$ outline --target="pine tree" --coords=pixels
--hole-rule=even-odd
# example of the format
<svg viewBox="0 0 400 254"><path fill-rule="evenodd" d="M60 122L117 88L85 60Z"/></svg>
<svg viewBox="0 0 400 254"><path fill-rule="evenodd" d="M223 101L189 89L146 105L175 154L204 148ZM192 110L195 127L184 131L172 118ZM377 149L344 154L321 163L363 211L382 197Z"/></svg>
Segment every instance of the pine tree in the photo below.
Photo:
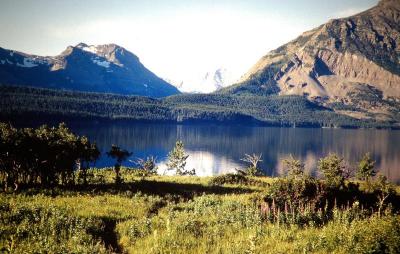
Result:
<svg viewBox="0 0 400 254"><path fill-rule="evenodd" d="M186 163L186 159L190 156L186 154L184 149L184 145L182 141L177 141L173 150L169 153L168 158L168 162L167 164L168 170L175 170L177 175L194 175L195 173L194 169L190 171L185 170Z"/></svg>

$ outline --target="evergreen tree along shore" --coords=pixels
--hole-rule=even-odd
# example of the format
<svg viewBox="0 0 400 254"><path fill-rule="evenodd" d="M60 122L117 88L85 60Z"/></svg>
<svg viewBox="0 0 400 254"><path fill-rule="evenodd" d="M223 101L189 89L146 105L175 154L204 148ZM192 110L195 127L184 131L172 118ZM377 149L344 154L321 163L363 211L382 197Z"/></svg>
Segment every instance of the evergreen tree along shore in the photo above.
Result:
<svg viewBox="0 0 400 254"><path fill-rule="evenodd" d="M368 154L362 157L354 172L347 169L344 159L333 153L319 160L317 167L322 176L318 179L307 174L302 161L292 157L284 160L286 174L278 178L264 177L257 163L262 160L262 154L245 154L243 159L249 165L236 173L211 177L199 177L184 173L187 157L182 141L177 141L169 156L169 167L176 170L176 176L157 175L155 157L150 157L138 160L139 169L122 167L120 163L132 154L114 144L107 154L116 160L115 168L98 169L89 167L100 155L95 143L87 138L78 136L71 132L65 124L54 127L42 126L35 129L30 128L18 129L6 123L0 123L0 252L5 253L284 253L400 253L400 187L392 184L383 176L376 173L375 164Z"/></svg>

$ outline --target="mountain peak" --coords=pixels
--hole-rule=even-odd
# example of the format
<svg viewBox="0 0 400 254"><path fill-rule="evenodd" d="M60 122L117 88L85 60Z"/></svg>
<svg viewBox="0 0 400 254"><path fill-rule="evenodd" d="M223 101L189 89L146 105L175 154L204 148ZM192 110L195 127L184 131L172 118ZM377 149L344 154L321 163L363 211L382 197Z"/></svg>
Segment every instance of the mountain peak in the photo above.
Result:
<svg viewBox="0 0 400 254"><path fill-rule="evenodd" d="M94 45L89 45L85 43L81 42L75 46L69 46L60 56L66 56L71 54L77 50L80 52L84 52L95 55L94 57L98 57L102 58L119 66L128 66L137 65L140 61L138 57L123 47L113 43L108 44Z"/></svg>
<svg viewBox="0 0 400 254"><path fill-rule="evenodd" d="M75 47L80 48L88 47L89 46L85 43L81 42L80 43L75 46Z"/></svg>
<svg viewBox="0 0 400 254"><path fill-rule="evenodd" d="M75 46L69 46L59 55L52 57L46 57L36 56L10 50L0 50L0 83L15 85L24 85L64 89L97 92L106 92L111 93L143 95L153 97L162 97L180 93L176 88L161 79L145 67L134 54L123 48L115 44L93 45L89 45L85 43L80 43Z"/></svg>
<svg viewBox="0 0 400 254"><path fill-rule="evenodd" d="M399 106L389 103L390 100L400 101L400 65L398 60L400 56L400 0L382 0L375 7L350 17L335 19L303 34L294 40L269 53L257 62L238 84L223 90L225 92L237 94L246 93L255 93L259 95L277 94L282 95L299 95L327 106L339 104L343 108L351 108L359 118L368 117L370 113L380 117L391 119Z"/></svg>

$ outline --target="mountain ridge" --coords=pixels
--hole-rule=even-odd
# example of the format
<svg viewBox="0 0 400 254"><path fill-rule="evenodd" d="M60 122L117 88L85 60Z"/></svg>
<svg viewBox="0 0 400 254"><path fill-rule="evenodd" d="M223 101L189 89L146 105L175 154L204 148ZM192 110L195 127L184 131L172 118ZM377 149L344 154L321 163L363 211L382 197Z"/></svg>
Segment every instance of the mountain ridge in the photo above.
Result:
<svg viewBox="0 0 400 254"><path fill-rule="evenodd" d="M138 57L124 48L115 44L93 45L88 45L84 43L80 43L75 46L68 46L61 54L54 56L42 56L32 55L17 51L0 48L0 83L11 85L24 85L40 87L95 92L104 92L131 95L138 95L154 97L163 97L181 93L175 87L158 77L144 66L140 61Z"/></svg>
<svg viewBox="0 0 400 254"><path fill-rule="evenodd" d="M295 39L270 52L259 60L243 77L238 83L221 91L222 93L272 95L270 94L287 95L300 95L346 114L357 115L361 118L369 118L373 117L391 119L393 110L398 109L400 100L400 1L396 0L382 0L376 6L358 14L345 18L333 19L318 27L302 34ZM331 105L342 104L340 108L347 107L353 107L352 111L343 111Z"/></svg>

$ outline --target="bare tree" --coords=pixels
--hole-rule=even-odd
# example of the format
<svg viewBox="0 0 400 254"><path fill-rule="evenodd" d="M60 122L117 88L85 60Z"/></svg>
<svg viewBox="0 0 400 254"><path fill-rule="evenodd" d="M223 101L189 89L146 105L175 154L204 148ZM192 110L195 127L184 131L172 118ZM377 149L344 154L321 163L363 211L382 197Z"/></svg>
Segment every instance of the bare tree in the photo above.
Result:
<svg viewBox="0 0 400 254"><path fill-rule="evenodd" d="M260 159L262 158L262 154L253 154L255 153L251 154L253 155L245 154L245 157L241 159L243 161L250 164L249 165L248 167L245 171L237 170L241 173L243 173L250 176L256 176L261 174L261 170L258 168L258 164L264 160Z"/></svg>

